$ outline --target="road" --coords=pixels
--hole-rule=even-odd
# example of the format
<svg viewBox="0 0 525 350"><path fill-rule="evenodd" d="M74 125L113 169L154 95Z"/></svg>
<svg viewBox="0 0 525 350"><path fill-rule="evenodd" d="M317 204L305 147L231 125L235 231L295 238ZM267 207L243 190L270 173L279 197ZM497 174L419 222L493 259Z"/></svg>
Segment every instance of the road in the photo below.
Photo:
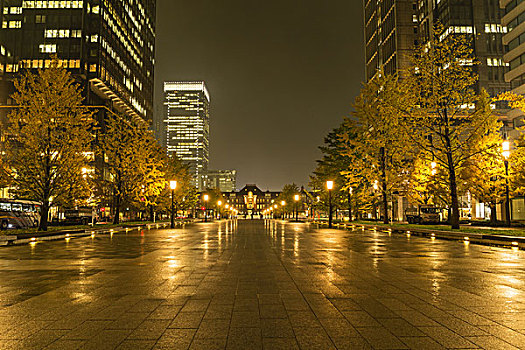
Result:
<svg viewBox="0 0 525 350"><path fill-rule="evenodd" d="M321 349L425 349L464 348L507 349L525 348L525 254L521 251L362 230L348 231L321 229L302 223L287 223L280 221L223 221L212 223L202 223L175 229L151 230L0 248L0 349Z"/></svg>

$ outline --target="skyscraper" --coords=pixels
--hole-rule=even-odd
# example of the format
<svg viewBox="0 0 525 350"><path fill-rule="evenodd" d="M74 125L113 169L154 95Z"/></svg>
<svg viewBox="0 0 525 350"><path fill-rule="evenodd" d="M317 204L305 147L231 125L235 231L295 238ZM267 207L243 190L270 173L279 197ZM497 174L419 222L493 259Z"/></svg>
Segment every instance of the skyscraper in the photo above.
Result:
<svg viewBox="0 0 525 350"><path fill-rule="evenodd" d="M446 35L455 34L468 35L472 37L474 54L479 63L474 69L479 73L478 90L484 88L492 97L509 89L509 84L505 81L504 76L508 69L508 65L503 60L505 49L502 38L507 31L507 27L501 25L502 12L499 6L498 0L443 0L439 1L431 0L419 0L417 4L417 12L418 28L420 40L425 40L432 32L435 23L440 22L445 28Z"/></svg>
<svg viewBox="0 0 525 350"><path fill-rule="evenodd" d="M204 190L206 185L204 176L208 170L209 156L209 122L210 98L209 93L204 82L165 82L164 87L166 114L166 142L168 155L175 155L189 165L190 171L194 178L194 184L200 191Z"/></svg>
<svg viewBox="0 0 525 350"><path fill-rule="evenodd" d="M10 104L9 96L13 91L12 81L24 69L44 68L49 66L51 55L56 54L62 66L68 68L82 85L87 104L104 106L132 117L150 121L153 113L153 89L156 0L137 0L131 1L109 0L70 0L66 1L0 0L0 12L2 17L0 33L0 104Z"/></svg>
<svg viewBox="0 0 525 350"><path fill-rule="evenodd" d="M511 83L511 88L515 92L521 94L525 94L525 56L523 53L525 50L525 28L522 24L525 20L525 2L514 0L500 0L500 5L504 12L502 20L502 27L508 29L503 37L503 44L508 45L508 53L505 54L504 59L506 63L509 63L509 70L506 75L506 80Z"/></svg>
<svg viewBox="0 0 525 350"><path fill-rule="evenodd" d="M414 19L414 9L413 0L364 0L365 44L366 80L369 81L377 72L382 66L386 74L402 73L409 65L409 60L414 44L414 30L417 25L417 20Z"/></svg>

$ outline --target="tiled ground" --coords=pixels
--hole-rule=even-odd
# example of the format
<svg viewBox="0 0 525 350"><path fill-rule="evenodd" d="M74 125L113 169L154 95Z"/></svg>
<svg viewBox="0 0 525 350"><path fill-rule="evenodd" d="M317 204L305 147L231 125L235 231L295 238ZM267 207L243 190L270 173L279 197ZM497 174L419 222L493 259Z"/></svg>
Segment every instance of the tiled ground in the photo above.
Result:
<svg viewBox="0 0 525 350"><path fill-rule="evenodd" d="M319 230L306 224L275 221L225 221L218 223L199 224L176 230L153 230L76 240L44 243L0 249L0 349L317 349L430 349L459 348L510 349L525 348L525 293L525 253L511 250L368 231Z"/></svg>

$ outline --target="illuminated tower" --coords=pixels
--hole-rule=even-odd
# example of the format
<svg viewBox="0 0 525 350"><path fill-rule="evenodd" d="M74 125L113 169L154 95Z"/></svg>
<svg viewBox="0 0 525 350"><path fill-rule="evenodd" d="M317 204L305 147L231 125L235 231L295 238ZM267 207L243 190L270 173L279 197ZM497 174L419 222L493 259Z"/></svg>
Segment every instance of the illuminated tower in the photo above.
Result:
<svg viewBox="0 0 525 350"><path fill-rule="evenodd" d="M166 114L166 143L168 155L175 155L188 164L194 179L194 185L200 190L205 190L205 175L208 169L209 157L209 121L210 97L208 91L204 82L165 82L164 87Z"/></svg>
<svg viewBox="0 0 525 350"><path fill-rule="evenodd" d="M366 75L366 80L368 81L373 78L381 66L386 74L391 74L398 73L402 75L404 69L408 68L410 64L409 60L414 44L416 23L414 21L414 0L363 0L364 12L364 20Z"/></svg>

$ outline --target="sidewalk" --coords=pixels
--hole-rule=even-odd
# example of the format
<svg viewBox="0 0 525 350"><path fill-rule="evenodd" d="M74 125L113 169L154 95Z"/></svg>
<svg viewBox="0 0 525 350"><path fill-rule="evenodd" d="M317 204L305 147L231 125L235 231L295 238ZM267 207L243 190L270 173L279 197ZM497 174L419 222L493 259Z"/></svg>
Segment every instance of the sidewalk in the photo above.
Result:
<svg viewBox="0 0 525 350"><path fill-rule="evenodd" d="M161 222L153 223L149 222L141 224L129 224L123 223L119 226L109 227L93 227L85 229L78 229L36 232L28 233L20 233L12 232L12 234L0 235L0 246L16 245L23 244L64 239L78 238L92 236L99 234L112 234L120 232L127 232L142 228L152 229L165 228L171 224L168 222ZM181 225L193 222L193 220L185 220L181 221L177 221L175 225Z"/></svg>
<svg viewBox="0 0 525 350"><path fill-rule="evenodd" d="M506 247L510 247L520 249L525 249L525 236L502 235L490 233L482 233L434 229L421 227L415 228L412 225L406 228L394 227L389 227L383 224L343 223L332 224L334 228L355 230L360 229L364 231L365 229L371 229L375 231L382 231L389 234L395 233L398 234L415 235L432 239L441 239L462 241L468 243ZM328 226L327 222L313 222L319 226ZM484 230L492 230L492 228L475 227L475 229ZM463 228L471 228L471 226L466 227L462 225Z"/></svg>

